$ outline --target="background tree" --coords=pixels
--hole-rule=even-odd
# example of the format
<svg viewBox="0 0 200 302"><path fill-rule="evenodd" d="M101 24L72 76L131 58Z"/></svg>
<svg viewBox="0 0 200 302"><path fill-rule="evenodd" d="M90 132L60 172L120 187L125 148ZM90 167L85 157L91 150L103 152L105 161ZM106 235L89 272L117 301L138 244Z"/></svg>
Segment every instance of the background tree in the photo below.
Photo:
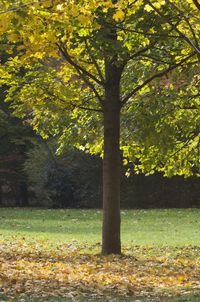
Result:
<svg viewBox="0 0 200 302"><path fill-rule="evenodd" d="M63 158L55 156L56 142L52 141L53 142L44 141L42 139L35 141L34 146L27 153L26 160L24 163L24 171L27 177L29 185L34 196L32 203L34 205L52 208L57 208L76 207L74 195L74 185L71 179L68 166L63 163Z"/></svg>
<svg viewBox="0 0 200 302"><path fill-rule="evenodd" d="M185 113L175 110L177 99L185 98L186 91L189 95L190 106L198 106L199 99L197 82L199 61L198 35L199 29L199 10L191 1L175 1L175 5L169 1L96 1L89 0L68 2L56 1L42 1L31 4L25 1L13 7L10 1L4 1L8 7L2 11L6 17L1 23L2 38L8 40L11 52L13 43L19 53L1 67L1 82L11 84L6 100L14 101L15 113L21 115L29 115L34 128L44 136L60 134L60 147L69 142L77 147L93 152L102 152L102 135L103 139L103 240L102 253L121 253L120 228L120 176L121 158L120 145L127 160L138 160L138 168L149 172L157 170L167 171L171 164L174 168L174 172L190 174L195 172L190 168L194 166L198 173L196 156L199 145L199 136L197 108L186 109L194 123L187 123ZM181 75L192 66L191 77L195 84L192 88L187 81L185 84L186 89L171 89L174 94L169 93L170 103L168 110L174 112L173 121L163 117L163 95L169 89L162 83L166 76L174 77L174 71ZM176 170L178 149L176 144L181 145L180 150L185 150L179 161L181 167ZM159 139L170 135L169 145ZM133 137L127 127L131 120L133 127ZM184 132L180 126L183 119L186 128ZM146 107L146 101L151 112L140 109ZM192 139L194 144L188 149L188 142ZM122 127L120 143L120 115ZM174 137L175 129L180 129ZM23 70L24 76L18 74ZM172 158L169 162L165 159Z"/></svg>
<svg viewBox="0 0 200 302"><path fill-rule="evenodd" d="M6 185L11 193L12 196L15 200L15 204L18 206L28 206L28 199L27 180L25 175L23 171L23 164L26 158L26 153L31 145L31 138L32 132L30 127L23 125L22 121L17 118L12 116L12 111L8 108L8 104L3 103L3 101L1 98L0 109L0 137L1 141L0 152L0 178L1 188ZM8 198L8 205L12 203L11 198ZM3 191L2 193L2 204L3 202Z"/></svg>

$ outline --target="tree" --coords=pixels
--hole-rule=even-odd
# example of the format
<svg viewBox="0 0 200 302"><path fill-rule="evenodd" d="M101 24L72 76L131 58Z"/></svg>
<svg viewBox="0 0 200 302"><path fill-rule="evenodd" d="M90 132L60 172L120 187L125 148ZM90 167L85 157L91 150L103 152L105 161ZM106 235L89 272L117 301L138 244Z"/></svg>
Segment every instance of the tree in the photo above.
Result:
<svg viewBox="0 0 200 302"><path fill-rule="evenodd" d="M31 190L35 198L34 204L41 206L44 206L52 208L64 208L72 206L76 207L75 206L74 191L74 187L68 168L64 166L63 160L56 156L54 150L57 146L56 142L52 141L53 142L42 140L37 139L31 149L27 152L26 156L26 160L24 163L24 171L28 179L28 183L31 187Z"/></svg>
<svg viewBox="0 0 200 302"><path fill-rule="evenodd" d="M12 116L12 111L9 107L9 104L4 102L6 91L5 87L0 90L0 137L1 141L0 152L0 182L2 187L6 182L11 190L17 206L28 206L27 178L23 172L23 164L26 157L26 153L31 146L31 142L33 139L34 134L32 130L28 125L24 124L22 120L16 117ZM2 204L3 202L3 192L1 192L2 198Z"/></svg>
<svg viewBox="0 0 200 302"><path fill-rule="evenodd" d="M102 254L121 253L120 226L120 171L123 149L125 160L135 161L137 167L150 171L158 169L166 170L168 163L162 163L162 153L158 159L154 156L164 149L164 159L169 155L177 142L182 144L181 149L187 152L188 142L196 140L190 152L193 158L181 162L179 173L191 173L191 165L196 165L196 150L199 145L199 131L196 126L198 117L195 111L199 108L189 109L193 122L182 135L180 124L181 117L176 114L174 121L164 119L164 128L161 121L163 103L162 93L166 94L168 86L163 84L165 77L169 75L169 85L174 85L170 81L178 74L183 74L190 66L192 82L196 84L194 90L186 79L187 92L198 107L199 95L195 79L199 65L199 48L198 44L199 20L198 7L191 0L183 1L158 0L153 1L129 0L98 1L90 0L75 1L46 0L31 3L25 0L13 6L12 1L4 0L5 8L1 10L5 17L1 22L2 40L6 49L5 41L8 41L10 52L17 49L18 54L1 67L2 72L1 83L9 83L10 87L6 99L12 101L16 114L30 116L30 121L43 136L60 135L60 146L70 143L92 153L102 152L102 135L103 137L103 237ZM169 111L180 105L170 100L185 98L185 90L176 88L166 96L170 99ZM165 147L159 143L160 131L164 129L166 135L179 126L178 135L170 134L170 144ZM150 103L151 120L147 111L144 116L140 107L145 108L148 99ZM136 136L130 134L126 127L131 121ZM148 135L146 140L147 121L153 124L152 131L147 131ZM154 98L161 98L161 101L154 102ZM120 138L120 115L122 125ZM136 139L130 144L130 137ZM149 98L152 90L155 94ZM176 162L176 156L170 165ZM158 112L154 107L158 105Z"/></svg>

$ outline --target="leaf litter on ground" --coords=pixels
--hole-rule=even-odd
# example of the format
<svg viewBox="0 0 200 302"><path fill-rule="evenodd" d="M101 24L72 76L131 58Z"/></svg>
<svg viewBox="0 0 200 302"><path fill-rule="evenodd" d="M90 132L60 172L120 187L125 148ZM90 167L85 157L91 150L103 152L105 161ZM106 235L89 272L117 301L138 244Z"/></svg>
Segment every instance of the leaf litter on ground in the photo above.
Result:
<svg viewBox="0 0 200 302"><path fill-rule="evenodd" d="M23 239L16 241L14 239L11 241L2 240L0 243L0 292L10 299L9 302L14 301L12 297L19 296L23 300L23 295L27 295L31 297L46 299L50 297L63 297L76 300L79 297L89 297L92 299L98 299L102 298L106 301L116 301L111 298L117 296L124 297L147 297L151 299L158 297L164 297L177 296L191 294L200 294L200 247L191 246L179 247L131 246L124 248L124 254L120 256L113 255L105 256L98 254L100 248L100 244L91 245L81 244L75 241L57 246L52 246L46 241L27 241Z"/></svg>

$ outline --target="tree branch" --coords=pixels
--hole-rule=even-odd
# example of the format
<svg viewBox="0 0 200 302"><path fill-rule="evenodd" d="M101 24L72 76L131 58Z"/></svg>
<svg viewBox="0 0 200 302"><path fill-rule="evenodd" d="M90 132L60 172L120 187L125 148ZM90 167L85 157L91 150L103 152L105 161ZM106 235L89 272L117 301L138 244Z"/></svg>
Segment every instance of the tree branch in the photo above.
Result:
<svg viewBox="0 0 200 302"><path fill-rule="evenodd" d="M186 22L189 27L192 34L197 47L199 48L198 41L193 28L190 22L188 17L186 17L183 11L179 9L176 5L169 0L167 0L168 3L173 6L174 9L178 11L180 15Z"/></svg>
<svg viewBox="0 0 200 302"><path fill-rule="evenodd" d="M150 47L156 46L154 45L158 42L155 42L147 46L142 49L139 50L135 53L131 55L128 59L129 60L133 59L133 58L137 57L150 49L152 48Z"/></svg>
<svg viewBox="0 0 200 302"><path fill-rule="evenodd" d="M167 17L167 16L162 14L151 2L152 1L147 0L147 2L159 16L161 16L172 28L174 30L178 33L180 37L181 37L195 50L199 57L200 55L200 51L199 47L197 47L189 37L188 37L177 28L176 24L173 24Z"/></svg>
<svg viewBox="0 0 200 302"><path fill-rule="evenodd" d="M190 58L194 56L196 53L194 52L179 62L156 74L155 74L146 80L140 85L138 86L133 90L126 96L125 97L122 101L122 106L137 92L151 82L156 78L159 78L167 74L167 73L180 66L184 63Z"/></svg>
<svg viewBox="0 0 200 302"><path fill-rule="evenodd" d="M96 112L98 112L102 113L102 110L100 109L95 108L87 107L80 105L75 104L75 100L74 102L72 101L67 101L64 99L55 95L50 91L47 89L49 88L45 89L45 92L49 93L47 94L54 98L59 100L61 102L65 104L66 105L72 106L74 108L79 108L85 110Z"/></svg>
<svg viewBox="0 0 200 302"><path fill-rule="evenodd" d="M102 105L103 101L103 100L99 94L94 86L87 77L88 77L93 80L97 83L103 86L103 83L97 79L87 71L83 68L75 63L69 55L65 49L63 49L57 42L57 45L61 53L65 59L70 65L74 67L82 79L87 85L94 93L97 98Z"/></svg>
<svg viewBox="0 0 200 302"><path fill-rule="evenodd" d="M116 26L118 29L123 30L126 32L134 33L143 35L144 36L148 36L156 38L161 37L172 38L176 38L176 39L180 37L176 35L171 35L163 34L153 33L141 31L127 28L120 26Z"/></svg>
<svg viewBox="0 0 200 302"><path fill-rule="evenodd" d="M100 109L93 108L89 107L82 106L73 104L70 105L73 106L75 108L80 108L80 109L89 111L102 113L103 111Z"/></svg>
<svg viewBox="0 0 200 302"><path fill-rule="evenodd" d="M11 162L20 161L23 159L21 158L23 157L14 155L10 155L5 157L0 157L0 163L4 163L9 162L10 163Z"/></svg>
<svg viewBox="0 0 200 302"><path fill-rule="evenodd" d="M85 41L86 46L91 58L94 65L96 69L101 80L103 86L105 86L105 80L98 64L95 58L92 53L92 51L91 51L89 46L86 40Z"/></svg>
<svg viewBox="0 0 200 302"><path fill-rule="evenodd" d="M6 173L17 174L17 172L11 169L8 169L4 168L6 169L0 168L0 173Z"/></svg>
<svg viewBox="0 0 200 302"><path fill-rule="evenodd" d="M169 62L162 60L159 58L154 57L150 55L145 54L143 55L142 55L140 59L142 58L146 58L154 62L156 62L166 64L167 64L168 66Z"/></svg>
<svg viewBox="0 0 200 302"><path fill-rule="evenodd" d="M67 61L70 64L80 73L80 72L84 75L88 77L94 81L98 84L102 86L104 86L104 83L98 79L93 75L81 66L76 63L68 53L65 48L64 48L60 45L58 44L60 43L56 43L56 44L58 47L63 56Z"/></svg>
<svg viewBox="0 0 200 302"><path fill-rule="evenodd" d="M200 11L200 2L199 4L198 0L193 0L194 5L198 8L196 9L199 9Z"/></svg>

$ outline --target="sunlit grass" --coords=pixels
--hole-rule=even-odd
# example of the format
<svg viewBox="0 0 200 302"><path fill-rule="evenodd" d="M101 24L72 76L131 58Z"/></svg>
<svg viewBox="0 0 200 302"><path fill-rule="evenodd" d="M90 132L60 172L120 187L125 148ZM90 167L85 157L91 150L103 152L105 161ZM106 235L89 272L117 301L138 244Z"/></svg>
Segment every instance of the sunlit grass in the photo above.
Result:
<svg viewBox="0 0 200 302"><path fill-rule="evenodd" d="M0 208L0 239L4 240L13 237L16 239L23 237L28 240L47 240L55 244L69 242L73 240L91 244L96 243L101 241L101 236L102 214L100 210L78 210L72 209L60 210L38 209L12 209ZM167 210L122 210L122 241L124 245L154 245L163 246L161 245L176 246L191 245L200 246L200 209L171 209Z"/></svg>

